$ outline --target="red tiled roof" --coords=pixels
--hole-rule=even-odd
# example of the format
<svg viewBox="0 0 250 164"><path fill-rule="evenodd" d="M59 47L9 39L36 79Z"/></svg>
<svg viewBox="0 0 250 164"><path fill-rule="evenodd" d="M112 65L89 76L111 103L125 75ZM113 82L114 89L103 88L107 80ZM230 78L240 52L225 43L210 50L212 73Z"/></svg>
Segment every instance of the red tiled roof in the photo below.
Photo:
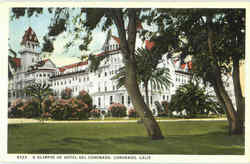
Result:
<svg viewBox="0 0 250 164"><path fill-rule="evenodd" d="M45 59L44 62L46 62L50 59Z"/></svg>
<svg viewBox="0 0 250 164"><path fill-rule="evenodd" d="M179 59L175 59L177 60L174 60L175 65L178 60L179 62Z"/></svg>
<svg viewBox="0 0 250 164"><path fill-rule="evenodd" d="M137 30L143 29L141 22L140 21L137 25Z"/></svg>
<svg viewBox="0 0 250 164"><path fill-rule="evenodd" d="M66 69L61 67L59 69L60 72L64 72Z"/></svg>
<svg viewBox="0 0 250 164"><path fill-rule="evenodd" d="M112 35L111 37L119 44L120 44L120 39L117 37Z"/></svg>
<svg viewBox="0 0 250 164"><path fill-rule="evenodd" d="M101 56L105 55L105 52L102 52L96 55L97 56Z"/></svg>
<svg viewBox="0 0 250 164"><path fill-rule="evenodd" d="M192 68L192 62L190 61L189 60L188 65L189 70L193 69Z"/></svg>
<svg viewBox="0 0 250 164"><path fill-rule="evenodd" d="M25 44L27 41L31 41L34 42L39 43L39 42L35 33L30 26L25 32L21 42L21 45Z"/></svg>
<svg viewBox="0 0 250 164"><path fill-rule="evenodd" d="M149 51L150 50L154 47L155 43L156 42L151 42L148 40L146 40L146 47Z"/></svg>
<svg viewBox="0 0 250 164"><path fill-rule="evenodd" d="M98 54L96 54L96 56L100 56L107 55L110 53L118 51L119 50L110 50L112 51L108 51L102 52Z"/></svg>
<svg viewBox="0 0 250 164"><path fill-rule="evenodd" d="M184 69L186 65L187 64L181 64L181 69Z"/></svg>
<svg viewBox="0 0 250 164"><path fill-rule="evenodd" d="M64 72L66 69L70 69L76 67L86 65L88 64L88 61L84 61L86 62L81 62L75 63L61 67L59 69L60 72Z"/></svg>
<svg viewBox="0 0 250 164"><path fill-rule="evenodd" d="M20 67L21 65L21 59L19 58L13 58L13 60L16 64L17 67Z"/></svg>

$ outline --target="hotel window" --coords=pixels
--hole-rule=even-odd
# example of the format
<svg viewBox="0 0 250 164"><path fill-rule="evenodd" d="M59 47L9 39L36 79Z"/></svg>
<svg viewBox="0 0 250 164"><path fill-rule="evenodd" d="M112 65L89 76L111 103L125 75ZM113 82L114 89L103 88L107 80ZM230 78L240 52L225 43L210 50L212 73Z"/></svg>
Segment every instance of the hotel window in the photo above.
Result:
<svg viewBox="0 0 250 164"><path fill-rule="evenodd" d="M128 96L128 105L130 105L130 96Z"/></svg>
<svg viewBox="0 0 250 164"><path fill-rule="evenodd" d="M113 96L110 96L110 106L113 102Z"/></svg>
<svg viewBox="0 0 250 164"><path fill-rule="evenodd" d="M101 76L100 72L98 75L98 78L102 77Z"/></svg>
<svg viewBox="0 0 250 164"><path fill-rule="evenodd" d="M122 104L124 104L124 96L122 96Z"/></svg>
<svg viewBox="0 0 250 164"><path fill-rule="evenodd" d="M106 71L104 75L105 75L106 78L107 74Z"/></svg>
<svg viewBox="0 0 250 164"><path fill-rule="evenodd" d="M105 93L107 91L107 87L105 85Z"/></svg>
<svg viewBox="0 0 250 164"><path fill-rule="evenodd" d="M65 79L64 84L66 84L66 80Z"/></svg>
<svg viewBox="0 0 250 164"><path fill-rule="evenodd" d="M163 100L165 100L165 95L163 95Z"/></svg>
<svg viewBox="0 0 250 164"><path fill-rule="evenodd" d="M150 97L150 102L151 106L153 102L153 99L151 95Z"/></svg>
<svg viewBox="0 0 250 164"><path fill-rule="evenodd" d="M101 99L102 98L98 97L98 106L101 106Z"/></svg>

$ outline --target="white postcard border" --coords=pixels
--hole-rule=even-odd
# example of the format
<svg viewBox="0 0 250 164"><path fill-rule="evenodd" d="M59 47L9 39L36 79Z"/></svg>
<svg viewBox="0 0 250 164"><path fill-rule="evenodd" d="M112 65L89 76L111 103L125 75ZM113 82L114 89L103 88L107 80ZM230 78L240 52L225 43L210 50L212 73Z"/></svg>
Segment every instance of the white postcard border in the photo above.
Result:
<svg viewBox="0 0 250 164"><path fill-rule="evenodd" d="M197 2L193 3L189 2L159 2L155 3L147 2L143 3L129 2L84 2L80 3L74 2L61 2L63 3L55 2L44 3L38 2L21 3L13 2L0 2L0 28L1 26L0 35L0 46L2 55L0 61L0 78L1 76L0 85L0 102L1 106L0 121L0 161L10 162L11 161L19 162L23 161L48 162L56 161L71 162L98 162L104 163L109 162L122 163L127 162L138 163L151 163L156 162L161 163L165 162L170 163L208 163L245 163L250 162L249 157L250 148L249 139L249 118L246 117L246 124L245 151L245 155L149 155L151 160L143 160L138 158L141 156L147 157L147 154L143 155L121 155L124 156L136 156L137 160L116 160L115 157L119 155L111 155L107 154L111 159L105 160L101 160L89 159L88 156L96 156L94 155L80 155L72 154L72 156L77 156L77 159L63 159L71 154L57 154L53 156L57 159L44 159L47 154L7 154L7 125L8 123L6 106L7 108L8 90L8 66L7 62L8 58L6 54L8 54L8 39L9 23L8 16L10 7L58 7L56 6L78 7L82 6L87 7L143 7L182 8L191 8L195 7L204 8L246 8L246 30L246 45L249 45L250 11L250 3L244 2L209 2L211 3L203 2ZM245 73L249 72L249 48L246 46ZM249 86L245 85L246 89L246 106L249 106L248 96L249 90ZM246 80L246 84L249 82L249 76L245 76ZM249 110L246 110L246 116L250 115ZM86 159L79 159L80 156L86 156ZM54 155L48 154L46 156L52 156ZM38 159L39 155L42 159ZM22 159L22 155L25 159Z"/></svg>

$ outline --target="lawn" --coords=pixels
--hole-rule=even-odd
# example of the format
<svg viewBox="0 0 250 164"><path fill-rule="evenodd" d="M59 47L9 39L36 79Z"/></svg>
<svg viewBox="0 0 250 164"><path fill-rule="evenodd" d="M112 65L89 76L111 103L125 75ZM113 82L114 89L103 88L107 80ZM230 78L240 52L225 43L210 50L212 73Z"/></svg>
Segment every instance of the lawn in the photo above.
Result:
<svg viewBox="0 0 250 164"><path fill-rule="evenodd" d="M101 123L75 123L41 124L37 123L31 124L16 124L8 125L8 153L26 153L67 154L67 153L74 154L80 153L83 154L151 154L191 154L208 155L212 154L221 155L228 155L232 154L237 155L244 155L244 136L228 136L227 131L227 121L186 121L184 122L163 122L159 123L165 138L164 140L159 140L153 141L146 136L146 130L142 124L130 123Z"/></svg>

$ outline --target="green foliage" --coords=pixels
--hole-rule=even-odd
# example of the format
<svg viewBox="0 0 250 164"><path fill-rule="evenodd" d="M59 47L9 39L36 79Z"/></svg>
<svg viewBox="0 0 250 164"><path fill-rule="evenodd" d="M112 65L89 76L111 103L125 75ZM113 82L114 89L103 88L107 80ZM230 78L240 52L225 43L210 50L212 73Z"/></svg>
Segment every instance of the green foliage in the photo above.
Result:
<svg viewBox="0 0 250 164"><path fill-rule="evenodd" d="M91 62L90 67L91 72L92 71L96 71L98 69L101 62L102 61L108 56L102 55L98 56L90 54L88 58L88 60Z"/></svg>
<svg viewBox="0 0 250 164"><path fill-rule="evenodd" d="M21 99L17 99L13 101L10 107L10 110L8 114L8 117L13 118L11 117L18 118L24 117L24 108L22 108L24 104L23 100Z"/></svg>
<svg viewBox="0 0 250 164"><path fill-rule="evenodd" d="M159 117L164 116L169 116L172 114L170 113L168 107L169 109L168 105L169 106L168 104L170 104L166 101L162 101L161 104L163 108L163 110L159 112L158 110L158 115Z"/></svg>
<svg viewBox="0 0 250 164"><path fill-rule="evenodd" d="M14 69L15 72L17 69L17 65L15 61L14 62L14 58L16 58L17 54L15 51L10 48L9 51L15 56L13 57L8 55L8 78L11 79L13 78L13 72L11 72L11 69Z"/></svg>
<svg viewBox="0 0 250 164"><path fill-rule="evenodd" d="M44 52L53 52L54 48L53 41L51 40L46 36L44 36L43 39L44 40L42 50Z"/></svg>
<svg viewBox="0 0 250 164"><path fill-rule="evenodd" d="M83 102L88 105L88 110L89 112L92 108L93 110L93 101L91 96L84 90L80 91L78 96L77 97L78 100Z"/></svg>
<svg viewBox="0 0 250 164"><path fill-rule="evenodd" d="M43 100L42 104L42 108L44 112L44 117L45 117L47 118L51 116L52 104L54 104L57 100L57 98L51 95L47 97Z"/></svg>
<svg viewBox="0 0 250 164"><path fill-rule="evenodd" d="M40 101L41 101L47 97L48 95L52 95L53 91L52 93L52 89L51 89L49 84L45 83L37 83L35 82L25 88L25 90L26 94L30 95L32 97L36 98Z"/></svg>
<svg viewBox="0 0 250 164"><path fill-rule="evenodd" d="M39 101L37 99L33 98L28 100L22 99L18 99L13 101L9 109L10 109L9 113L8 114L9 116L7 117L16 118L37 118L41 116L41 110L39 110Z"/></svg>
<svg viewBox="0 0 250 164"><path fill-rule="evenodd" d="M84 119L88 119L89 114L88 116L89 111L88 109L88 105L83 102L82 101L75 98L72 98L68 99L59 99L52 104L51 109L52 107L51 114L51 118L56 120L60 120L77 119L81 120Z"/></svg>
<svg viewBox="0 0 250 164"><path fill-rule="evenodd" d="M92 109L90 112L90 116L93 118L100 118L101 114L101 113L100 109Z"/></svg>
<svg viewBox="0 0 250 164"><path fill-rule="evenodd" d="M50 100L48 103L53 105L50 107L51 115L52 119L60 120L77 119L81 120L83 119L87 120L93 107L92 106L92 99L90 95L85 91L84 90L80 91L78 96L76 98L72 98L71 95L71 91L69 88L65 90L65 94L63 94L62 99L59 99L55 101L50 96L49 99Z"/></svg>
<svg viewBox="0 0 250 164"><path fill-rule="evenodd" d="M135 109L131 108L128 110L128 117L130 118L134 118L138 117L138 114L137 114Z"/></svg>
<svg viewBox="0 0 250 164"><path fill-rule="evenodd" d="M26 101L23 106L24 110L24 117L29 118L38 118L40 117L42 112L41 109L39 111L39 101L37 99L33 98L29 100L26 100Z"/></svg>
<svg viewBox="0 0 250 164"><path fill-rule="evenodd" d="M123 117L127 115L127 108L122 104L117 103L113 103L113 105L112 103L108 109L109 115L111 115L113 117Z"/></svg>
<svg viewBox="0 0 250 164"><path fill-rule="evenodd" d="M172 95L171 100L169 104L169 109L171 112L175 111L178 113L182 112L184 110L186 111L187 117L195 117L197 113L198 114L208 113L209 111L214 112L216 108L213 107L215 107L220 108L217 102L213 100L215 98L205 93L205 89L204 88L200 88L199 86L192 83L190 83L179 87L174 95Z"/></svg>
<svg viewBox="0 0 250 164"><path fill-rule="evenodd" d="M68 88L64 89L61 93L61 98L64 99L68 99L72 98L72 89L71 88Z"/></svg>

